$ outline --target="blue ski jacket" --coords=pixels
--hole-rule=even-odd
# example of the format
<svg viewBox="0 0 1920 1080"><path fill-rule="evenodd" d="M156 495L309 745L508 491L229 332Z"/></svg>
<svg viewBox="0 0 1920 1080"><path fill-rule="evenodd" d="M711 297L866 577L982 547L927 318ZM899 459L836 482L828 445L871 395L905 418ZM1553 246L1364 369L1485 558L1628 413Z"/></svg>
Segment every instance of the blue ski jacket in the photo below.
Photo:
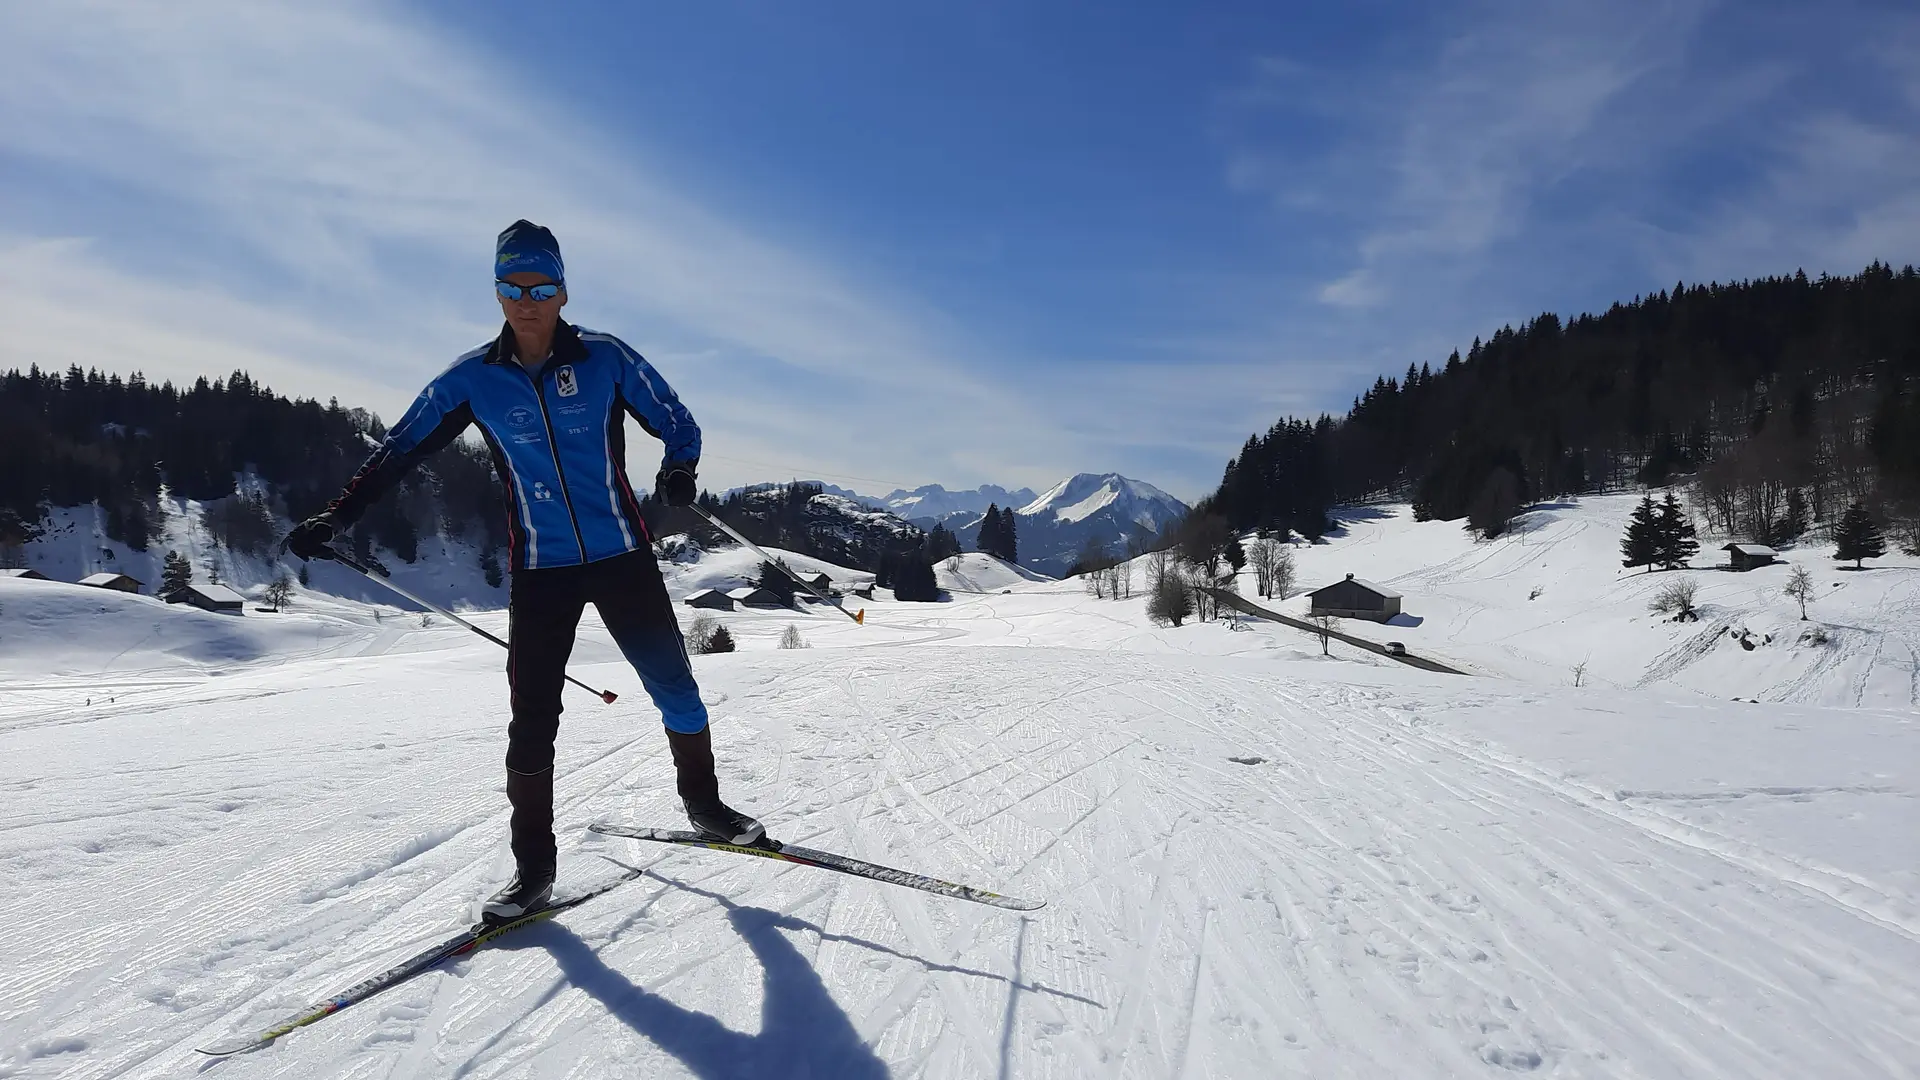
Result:
<svg viewBox="0 0 1920 1080"><path fill-rule="evenodd" d="M577 565L621 555L650 542L624 464L624 417L630 414L665 445L663 465L695 466L701 451L700 429L669 386L640 355L616 337L561 322L556 327L550 358L536 371L529 371L515 359L515 338L509 326L493 342L466 353L430 382L328 509L343 529L417 464L476 424L488 446L508 502L511 566L526 569Z"/></svg>

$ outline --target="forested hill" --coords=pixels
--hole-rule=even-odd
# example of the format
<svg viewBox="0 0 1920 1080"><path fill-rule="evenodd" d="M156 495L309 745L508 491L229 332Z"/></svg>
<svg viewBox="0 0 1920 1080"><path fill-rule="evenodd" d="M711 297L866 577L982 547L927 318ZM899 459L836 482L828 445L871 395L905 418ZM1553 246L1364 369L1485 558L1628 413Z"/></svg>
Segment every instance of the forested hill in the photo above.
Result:
<svg viewBox="0 0 1920 1080"><path fill-rule="evenodd" d="M159 519L160 495L206 502L226 500L208 522L220 540L257 555L275 540L274 516L297 520L323 508L385 433L384 424L364 410L281 397L240 371L223 380L198 379L190 388L72 368L62 375L33 369L0 374L0 548L21 546L35 536L48 508L100 503L110 538L144 551ZM420 536L442 530L465 535L489 551L505 545L504 512L485 449L457 441L374 508L358 531L362 545L377 545L411 562Z"/></svg>
<svg viewBox="0 0 1920 1080"><path fill-rule="evenodd" d="M108 537L140 552L161 532L161 498L199 501L211 540L242 554L263 555L280 539L286 523L322 510L386 433L380 419L362 409L280 396L239 371L222 380L198 379L188 388L72 367L63 375L34 369L0 374L0 566L18 564L22 548L40 534L52 508L99 504ZM414 562L422 537L441 535L465 540L477 548L491 584L496 582L506 541L506 510L486 448L463 438L437 453L370 509L351 535L362 554L378 549L405 562ZM723 500L703 495L704 505L753 538L863 569L877 570L889 556L934 556L921 530L896 518L797 486L765 489ZM671 522L650 497L642 497L642 512L656 536L689 529L692 515L676 515ZM702 526L696 533L708 544L724 542Z"/></svg>
<svg viewBox="0 0 1920 1080"><path fill-rule="evenodd" d="M1684 285L1565 322L1548 313L1519 328L1506 327L1438 366L1410 366L1400 379L1381 377L1343 417L1287 418L1247 441L1204 506L1242 528L1287 526L1318 536L1329 506L1383 497L1411 500L1419 517L1471 520L1482 531L1497 532L1524 501L1691 476L1713 527L1770 543L1859 499L1883 515L1920 513L1920 275L1876 263L1855 277L1809 279L1804 273L1731 284Z"/></svg>

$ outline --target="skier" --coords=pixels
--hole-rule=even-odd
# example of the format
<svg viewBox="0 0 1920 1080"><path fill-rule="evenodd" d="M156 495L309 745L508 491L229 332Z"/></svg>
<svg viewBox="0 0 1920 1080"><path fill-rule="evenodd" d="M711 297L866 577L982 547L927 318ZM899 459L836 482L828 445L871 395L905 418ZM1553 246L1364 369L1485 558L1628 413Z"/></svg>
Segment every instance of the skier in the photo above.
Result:
<svg viewBox="0 0 1920 1080"><path fill-rule="evenodd" d="M693 503L702 436L691 415L648 362L614 336L569 324L558 317L568 298L559 246L549 230L522 219L498 235L495 288L507 322L496 339L463 355L429 384L327 509L294 527L287 538L287 550L304 559L332 557L328 544L414 466L476 424L490 450L509 505L510 617L508 673L511 705L506 764L516 876L482 907L487 919L506 922L549 901L558 857L552 829L553 765L565 669L584 604L591 602L662 715L685 811L696 831L715 840L747 846L762 840L762 824L720 800L708 720L624 463L624 418L629 413L666 447L654 494L668 506Z"/></svg>

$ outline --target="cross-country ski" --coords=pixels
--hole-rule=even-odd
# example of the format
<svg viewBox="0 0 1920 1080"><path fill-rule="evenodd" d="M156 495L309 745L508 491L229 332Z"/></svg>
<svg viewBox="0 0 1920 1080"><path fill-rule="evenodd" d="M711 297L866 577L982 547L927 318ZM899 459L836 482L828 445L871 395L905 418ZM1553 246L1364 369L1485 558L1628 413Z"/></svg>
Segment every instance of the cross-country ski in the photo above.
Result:
<svg viewBox="0 0 1920 1080"><path fill-rule="evenodd" d="M753 856L823 869L935 894L1018 911L1031 911L1044 907L1044 902L1011 897L967 885L958 884L841 855L766 839L750 845L731 844L685 830L670 830L597 823L589 826L591 831L602 834Z"/></svg>
<svg viewBox="0 0 1920 1080"><path fill-rule="evenodd" d="M631 869L617 877L578 894L552 901L537 910L500 922L481 922L450 938L254 1034L199 1048L199 1053L214 1057L223 1057L263 1048L281 1037L435 969L445 963L471 953L502 936L553 917L596 898L639 876L643 871Z"/></svg>

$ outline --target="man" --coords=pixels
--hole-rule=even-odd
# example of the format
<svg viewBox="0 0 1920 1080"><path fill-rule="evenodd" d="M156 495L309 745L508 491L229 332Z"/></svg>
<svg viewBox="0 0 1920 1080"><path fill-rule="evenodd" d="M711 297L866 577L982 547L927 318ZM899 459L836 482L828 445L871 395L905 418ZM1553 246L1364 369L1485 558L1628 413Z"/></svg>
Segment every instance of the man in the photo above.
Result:
<svg viewBox="0 0 1920 1080"><path fill-rule="evenodd" d="M287 548L304 559L332 557L328 543L418 463L476 424L489 447L508 502L511 569L509 655L511 709L506 760L516 877L482 907L490 920L512 919L548 902L558 855L552 829L553 764L565 669L584 604L591 602L662 715L685 810L697 831L731 843L753 844L764 835L759 822L726 806L719 797L707 715L624 465L624 418L630 414L665 446L655 497L670 505L690 505L695 498L701 431L669 386L645 360L617 338L568 324L558 316L568 299L558 242L546 228L521 219L499 235L496 253L496 291L507 323L496 339L461 356L427 386L329 508L292 529Z"/></svg>

